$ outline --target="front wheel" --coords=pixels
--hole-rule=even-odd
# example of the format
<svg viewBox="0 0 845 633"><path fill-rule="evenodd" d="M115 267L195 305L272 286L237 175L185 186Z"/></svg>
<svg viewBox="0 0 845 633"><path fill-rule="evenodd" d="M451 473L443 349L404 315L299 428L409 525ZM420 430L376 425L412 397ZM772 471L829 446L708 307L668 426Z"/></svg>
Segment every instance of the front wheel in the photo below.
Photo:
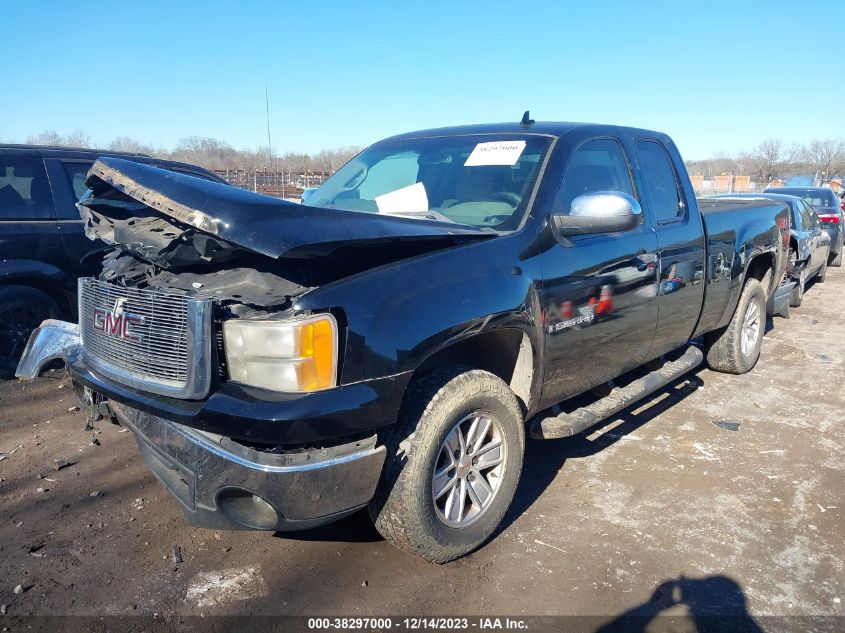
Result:
<svg viewBox="0 0 845 633"><path fill-rule="evenodd" d="M730 322L726 327L705 335L706 358L711 369L725 373L742 374L752 370L759 357L764 333L766 314L766 295L758 279L746 279L740 298Z"/></svg>
<svg viewBox="0 0 845 633"><path fill-rule="evenodd" d="M514 394L501 379L485 371L457 368L435 371L423 377L410 387L396 426L386 440L389 460L369 509L378 532L395 546L433 562L444 563L469 553L484 543L499 525L512 500L522 469L524 446L524 426L522 412Z"/></svg>
<svg viewBox="0 0 845 633"><path fill-rule="evenodd" d="M840 247L839 251L836 255L831 258L829 263L831 267L841 267L842 263L843 255L842 251L845 250L845 240Z"/></svg>

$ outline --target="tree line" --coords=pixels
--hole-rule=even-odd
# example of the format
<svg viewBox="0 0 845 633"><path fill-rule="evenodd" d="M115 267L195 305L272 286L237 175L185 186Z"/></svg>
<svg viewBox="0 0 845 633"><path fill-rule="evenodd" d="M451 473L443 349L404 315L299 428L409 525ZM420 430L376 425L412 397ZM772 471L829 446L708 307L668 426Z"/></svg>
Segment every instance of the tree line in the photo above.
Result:
<svg viewBox="0 0 845 633"><path fill-rule="evenodd" d="M805 144L793 144L789 145L778 139L771 138L762 141L752 149L732 156L722 153L705 160L686 161L687 168L691 174L700 174L706 179L721 175L746 175L751 177L752 181L763 184L767 184L776 179L783 179L797 175L807 175L824 182L836 177L845 178L845 139L817 139Z"/></svg>
<svg viewBox="0 0 845 633"><path fill-rule="evenodd" d="M334 172L363 148L351 146L322 150L312 154L300 152L287 152L277 155L266 146L255 149L236 149L224 141L215 138L193 136L180 139L171 150L143 143L129 136L119 136L102 148L111 151L142 153L159 158L195 164L212 170L253 172L258 171L285 172L295 174L310 173L327 175ZM91 137L82 130L77 129L65 136L51 130L27 137L26 142L30 144L90 148L94 147Z"/></svg>
<svg viewBox="0 0 845 633"><path fill-rule="evenodd" d="M213 170L263 171L297 173L331 174L362 149L356 146L322 150L314 154L291 152L276 155L266 147L239 150L216 138L192 136L180 139L172 149L162 148L143 143L129 136L121 136L112 140L105 148L111 151L142 153L161 158L191 163ZM706 179L719 175L748 175L754 182L766 184L777 178L786 178L796 175L809 175L821 180L827 180L835 176L845 177L845 139L817 139L804 144L787 144L771 137L762 141L751 150L732 155L720 153L708 159L686 161L687 167L691 174L700 174ZM78 129L64 137L51 129L27 138L27 143L79 147L92 147L91 137Z"/></svg>

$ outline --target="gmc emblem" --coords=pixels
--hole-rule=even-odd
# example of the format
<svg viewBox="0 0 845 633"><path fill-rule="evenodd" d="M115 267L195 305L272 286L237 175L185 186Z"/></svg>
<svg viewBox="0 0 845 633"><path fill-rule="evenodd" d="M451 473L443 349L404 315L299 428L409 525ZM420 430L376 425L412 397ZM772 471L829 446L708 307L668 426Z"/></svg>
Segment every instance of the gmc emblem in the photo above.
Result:
<svg viewBox="0 0 845 633"><path fill-rule="evenodd" d="M141 342L141 337L134 332L132 328L135 325L140 325L144 320L143 316L125 313L122 307L127 298L120 298L115 303L114 309L110 312L102 308L94 308L93 312L92 321L94 329L101 331L108 335L135 343Z"/></svg>

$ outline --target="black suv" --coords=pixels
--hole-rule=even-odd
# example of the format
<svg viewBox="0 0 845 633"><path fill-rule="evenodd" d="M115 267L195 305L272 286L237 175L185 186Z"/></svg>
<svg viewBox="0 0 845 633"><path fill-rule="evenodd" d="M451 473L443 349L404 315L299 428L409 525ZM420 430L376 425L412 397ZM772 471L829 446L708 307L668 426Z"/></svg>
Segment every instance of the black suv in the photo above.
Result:
<svg viewBox="0 0 845 633"><path fill-rule="evenodd" d="M0 377L11 377L32 329L46 318L76 319L76 281L78 277L99 274L103 243L93 242L86 237L75 203L86 189L85 180L90 166L99 156L115 156L218 182L223 182L211 172L193 165L156 159L147 155L93 150L24 145L0 145Z"/></svg>

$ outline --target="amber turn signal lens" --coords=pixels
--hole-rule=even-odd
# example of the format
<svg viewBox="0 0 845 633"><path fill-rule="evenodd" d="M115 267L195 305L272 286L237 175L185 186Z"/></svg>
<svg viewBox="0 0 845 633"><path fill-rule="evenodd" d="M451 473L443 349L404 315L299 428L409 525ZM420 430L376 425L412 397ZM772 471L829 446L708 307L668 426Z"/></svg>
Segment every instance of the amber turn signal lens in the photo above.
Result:
<svg viewBox="0 0 845 633"><path fill-rule="evenodd" d="M323 319L305 324L300 327L298 333L299 337L298 346L302 362L297 366L298 382L301 391L313 391L327 388L333 386L335 369L335 337L334 324L327 319Z"/></svg>

